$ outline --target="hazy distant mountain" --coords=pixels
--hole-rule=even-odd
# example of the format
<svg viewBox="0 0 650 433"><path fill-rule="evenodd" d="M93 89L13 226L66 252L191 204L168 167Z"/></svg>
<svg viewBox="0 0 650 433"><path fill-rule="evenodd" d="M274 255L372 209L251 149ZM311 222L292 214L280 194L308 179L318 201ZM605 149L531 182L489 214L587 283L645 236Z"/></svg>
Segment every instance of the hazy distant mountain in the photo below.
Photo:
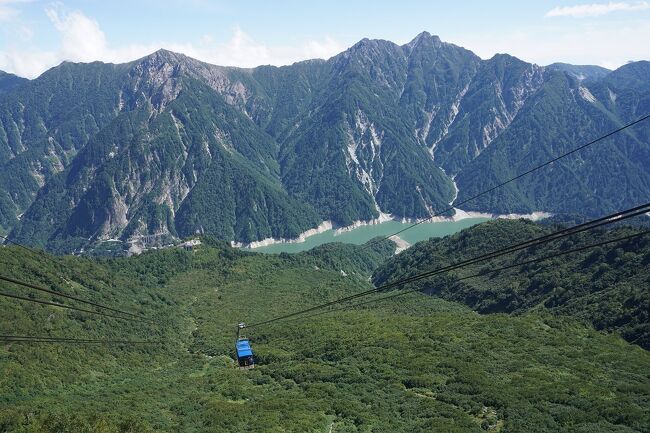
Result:
<svg viewBox="0 0 650 433"><path fill-rule="evenodd" d="M447 207L456 195L451 176L456 178L459 200L650 111L648 62L631 63L607 75L591 67L540 67L503 54L484 61L469 51L423 32L403 47L388 41L365 39L331 59L301 62L288 66L247 69L213 66L164 49L137 61L121 65L64 63L0 96L0 226L18 240L60 251L73 251L101 240L144 240L155 244L199 232L225 239L247 242L272 237L293 237L327 219L343 225L389 213L397 217L422 218ZM650 192L649 126L642 125L462 208L502 213L534 211L598 213L636 203ZM589 72L589 79L576 78L576 71Z"/></svg>
<svg viewBox="0 0 650 433"><path fill-rule="evenodd" d="M580 80L590 80L601 79L607 75L612 71L606 68L594 65L573 65L565 63L554 63L547 66L547 69L556 71L565 72Z"/></svg>

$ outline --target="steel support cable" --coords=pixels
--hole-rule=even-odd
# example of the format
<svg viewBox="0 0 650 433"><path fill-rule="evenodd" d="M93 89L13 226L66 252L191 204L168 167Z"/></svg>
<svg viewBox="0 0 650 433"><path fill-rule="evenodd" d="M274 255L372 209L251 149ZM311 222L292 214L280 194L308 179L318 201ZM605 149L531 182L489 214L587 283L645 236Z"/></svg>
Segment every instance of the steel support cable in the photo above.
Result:
<svg viewBox="0 0 650 433"><path fill-rule="evenodd" d="M0 235L4 240L29 252L40 258L45 259L74 273L77 273L78 271L64 263L53 259L52 257L42 252L37 251L24 245L12 240L6 236ZM106 306L101 306L90 301L86 301L82 299L74 297L57 292L52 292L54 294L81 302L86 304L116 312L119 312L130 316L143 318L143 316L136 314L116 309ZM17 282L17 280L9 281L8 277L0 276L0 280L4 280L45 292L49 290L32 285L26 285L30 283ZM89 291L93 291L82 284L78 282L79 285ZM69 282L67 279L60 275L59 275L63 280Z"/></svg>
<svg viewBox="0 0 650 433"><path fill-rule="evenodd" d="M63 262L55 260L54 258L46 253L42 250L37 250L29 247L25 245L11 239L8 236L0 235L0 238L4 239L6 243L9 243L18 247L26 251L31 253L40 258L47 260L51 263L64 268L72 272L79 272L75 269Z"/></svg>
<svg viewBox="0 0 650 433"><path fill-rule="evenodd" d="M37 250L29 247L25 245L13 240L6 236L0 235L0 239L1 238L5 239L5 243L9 243L27 251L40 258L47 260L51 263L69 270L74 273L79 271L75 269L61 261L56 260L42 250ZM61 275L58 276L65 280Z"/></svg>
<svg viewBox="0 0 650 433"><path fill-rule="evenodd" d="M528 170L494 186L480 192L458 203L453 203L447 208L435 213L428 217L409 226L395 232L389 235L385 235L377 240L372 240L366 243L362 248L366 248L374 243L385 240L411 229L421 224L429 221L435 217L440 216L454 209L489 193L517 180L540 169L552 164L557 161L571 155L597 143L629 128L650 118L650 113L618 128L587 143L577 147Z"/></svg>
<svg viewBox="0 0 650 433"><path fill-rule="evenodd" d="M117 309L93 302L89 301L70 295L52 290L19 280L1 275L0 276L0 280L36 290L46 293L58 296L96 307L97 308L104 309L136 318L146 321L150 321L149 320L140 315Z"/></svg>
<svg viewBox="0 0 650 433"><path fill-rule="evenodd" d="M162 341L130 340L95 339L82 339L62 337L38 336L3 335L0 335L0 341L4 342L33 343L75 343L98 344L160 344L165 343Z"/></svg>
<svg viewBox="0 0 650 433"><path fill-rule="evenodd" d="M0 292L0 296L18 300L23 301L35 303L67 309L81 312L91 314L112 318L129 321L138 322L147 322L148 320L139 318L135 318L120 316L108 313L80 308L70 305L53 302L25 297L3 292Z"/></svg>
<svg viewBox="0 0 650 433"><path fill-rule="evenodd" d="M551 164L559 160L579 151L603 140L650 118L649 114L627 124L595 139L583 145L577 147L559 156L545 162L537 166L477 194L435 214L426 219L417 222L392 234L386 236L380 239L384 240L402 233L435 217L454 209L455 206L459 206L482 196ZM23 245L4 236L0 235L6 241L25 249L36 254L33 250ZM66 264L56 262L57 264L70 269ZM366 296L362 293L349 299L353 299L359 296ZM257 326L263 324L262 322L248 326ZM374 290L365 293L368 294L373 293L379 290ZM329 303L318 307L319 308L333 304ZM344 300L334 301L334 303L343 302ZM381 286L382 290L390 287ZM60 293L56 292L58 296L65 296ZM365 244L365 247L369 246L372 242ZM138 316L131 313L125 313L129 315ZM19 297L11 296L17 299L22 299ZM52 304L58 306L62 306L62 304ZM303 312L314 311L310 309ZM85 302L78 299L74 299L81 302ZM398 282L397 283L403 284L406 282ZM43 257L49 258L44 255L40 255ZM21 298L27 300L29 298ZM119 311L124 314L125 312Z"/></svg>
<svg viewBox="0 0 650 433"><path fill-rule="evenodd" d="M563 256L618 242L629 240L634 238L641 237L650 233L650 231L643 232L634 234L596 243L550 255L521 262L462 277L455 279L455 283L469 279L475 278L522 266L549 260ZM303 316L292 318L286 321L291 321L305 319L310 319L313 317L345 310L352 308L399 297L404 295L422 291L418 288L412 288L395 294L345 306L316 313L309 316Z"/></svg>
<svg viewBox="0 0 650 433"><path fill-rule="evenodd" d="M644 214L650 211L650 203L618 213L611 216L601 218L547 235L532 240L495 253L491 253L453 265L426 273L425 275L412 277L392 283L381 286L384 289L410 282L412 278L421 279L421 278L452 270L462 266L469 265L497 257L548 242L559 239L623 220Z"/></svg>
<svg viewBox="0 0 650 433"><path fill-rule="evenodd" d="M419 279L428 277L436 274L450 271L454 269L501 256L513 252L584 231L642 214L650 210L650 203L613 214L585 223L565 229L543 236L512 246L442 268L437 269L424 274L397 281L363 292L316 306L306 310L290 314L277 319L280 320L313 311L328 306L347 301L388 289L395 286L402 285L409 282L414 278ZM269 320L262 323L254 323L248 327L269 323Z"/></svg>
<svg viewBox="0 0 650 433"><path fill-rule="evenodd" d="M311 308L288 314L246 326L249 328L259 326L311 312L323 308L389 289L389 288L402 285L438 274L451 271L466 266L515 252L520 250L556 240L592 229L646 213L650 210L650 202L646 204L605 216L588 222L564 229L517 244L504 248L444 267L411 277L393 282L362 292L312 307Z"/></svg>

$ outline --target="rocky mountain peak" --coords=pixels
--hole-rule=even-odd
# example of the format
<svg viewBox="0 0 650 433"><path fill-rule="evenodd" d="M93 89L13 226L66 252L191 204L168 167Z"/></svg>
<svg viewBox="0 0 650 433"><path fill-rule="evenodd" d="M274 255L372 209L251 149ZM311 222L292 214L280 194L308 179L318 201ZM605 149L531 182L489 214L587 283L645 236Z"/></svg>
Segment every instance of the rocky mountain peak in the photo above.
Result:
<svg viewBox="0 0 650 433"><path fill-rule="evenodd" d="M131 81L125 84L123 91L126 101L130 100L133 104L125 103L131 108L142 104L141 98L142 94L157 111L161 110L172 100L176 98L181 89L181 77L193 60L187 56L164 49L161 49L134 62L133 66L129 73Z"/></svg>
<svg viewBox="0 0 650 433"><path fill-rule="evenodd" d="M488 60L484 61L484 65L489 68L495 68L503 70L510 70L514 71L517 70L530 69L536 71L541 71L545 68L535 64L527 62L509 54L497 53Z"/></svg>
<svg viewBox="0 0 650 433"><path fill-rule="evenodd" d="M613 71L596 65L575 65L557 62L546 66L547 69L551 71L556 71L563 72L581 81L586 80L601 79Z"/></svg>
<svg viewBox="0 0 650 433"><path fill-rule="evenodd" d="M87 245L89 237L183 236L199 232L240 242L294 237L328 219L343 226L386 213L405 218L425 218L435 209L446 208L457 192L459 201L484 188L505 167L522 171L531 160L542 160L594 134L593 124L607 130L646 108L649 62L628 65L587 86L505 54L484 61L470 51L424 32L403 46L384 40L364 39L330 60L282 67L245 69L212 65L165 49L123 65L71 63L59 66L0 99L0 229L12 232L16 239L37 238L49 248L68 249L70 245ZM606 148L577 173L586 181L557 200L551 180L560 185L571 182L574 166L562 167L533 185L523 184L498 196L474 203L468 210L498 213L571 212L585 208L573 196L597 191L598 202L588 202L592 213L623 207L648 192L647 157L635 136L621 135L631 152L607 154ZM600 188L605 162L624 168L636 182L621 182L608 189ZM580 72L586 67L566 65ZM604 103L594 110L594 100Z"/></svg>
<svg viewBox="0 0 650 433"><path fill-rule="evenodd" d="M141 59L140 62L147 62L153 64L161 64L163 63L178 64L188 60L190 58L185 55L161 48L149 55Z"/></svg>
<svg viewBox="0 0 650 433"><path fill-rule="evenodd" d="M419 45L426 44L431 46L435 46L437 47L443 44L440 38L436 35L431 35L428 31L423 31L404 46L410 50L412 50Z"/></svg>
<svg viewBox="0 0 650 433"><path fill-rule="evenodd" d="M132 75L144 77L148 77L156 81L163 81L179 74L183 66L189 59L187 56L162 49L153 53L136 61L132 71Z"/></svg>
<svg viewBox="0 0 650 433"><path fill-rule="evenodd" d="M391 48L396 45L389 41L378 39L372 39L364 38L355 44L347 50L340 54L357 55L368 55L373 53L377 53L382 50L386 50Z"/></svg>
<svg viewBox="0 0 650 433"><path fill-rule="evenodd" d="M20 85L30 81L24 78L20 77L13 74L2 71L0 71L0 95L13 89Z"/></svg>
<svg viewBox="0 0 650 433"><path fill-rule="evenodd" d="M636 85L647 85L647 77L650 76L650 61L638 61L634 62L631 61L610 73L610 79L622 81L623 86L627 83L627 85L634 83Z"/></svg>
<svg viewBox="0 0 650 433"><path fill-rule="evenodd" d="M380 68L384 67L392 61L399 61L403 54L400 49L400 47L392 42L384 40L364 38L345 51L330 59L338 70L344 70L350 67L360 67L364 69L372 68L374 64Z"/></svg>
<svg viewBox="0 0 650 433"><path fill-rule="evenodd" d="M135 62L130 75L136 82L128 86L132 89L138 89L149 98L155 108L159 110L177 97L183 86L183 77L190 77L204 83L223 96L229 104L236 105L243 109L250 95L250 90L238 79L231 79L230 74L234 71L245 71L245 69L219 66L204 62L185 55L164 49L159 50Z"/></svg>

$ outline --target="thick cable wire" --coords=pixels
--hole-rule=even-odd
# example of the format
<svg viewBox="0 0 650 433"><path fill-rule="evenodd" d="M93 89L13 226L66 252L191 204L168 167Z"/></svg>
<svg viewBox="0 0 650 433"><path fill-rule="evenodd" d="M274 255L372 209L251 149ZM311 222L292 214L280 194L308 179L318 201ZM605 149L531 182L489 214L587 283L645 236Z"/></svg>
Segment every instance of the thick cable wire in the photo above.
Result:
<svg viewBox="0 0 650 433"><path fill-rule="evenodd" d="M247 328L255 327L286 319L321 309L329 306L348 301L382 291L394 287L402 285L438 274L451 271L459 268L508 254L579 233L646 213L650 210L650 202L646 204L605 216L588 222L564 229L504 248L447 266L393 282L362 292L322 304L303 310L248 325Z"/></svg>
<svg viewBox="0 0 650 433"><path fill-rule="evenodd" d="M34 249L15 241L4 235L0 235L0 238L4 239L6 243L12 244L30 253L39 258L44 259L58 266L65 268L73 274L79 273L79 270L72 267L61 261L55 259L51 256L42 251ZM118 311L124 314L131 315L135 317L141 317L143 316L115 309L104 306L103 308L114 311ZM89 288L77 281L79 285L90 292L93 291ZM59 275L61 279L69 283L68 279L64 278L63 276ZM101 282L104 286L108 287L105 283L100 280L95 280ZM82 302L87 303L79 299L70 298Z"/></svg>
<svg viewBox="0 0 650 433"><path fill-rule="evenodd" d="M1 275L0 276L0 280L36 290L46 293L58 296L96 307L97 308L104 309L136 318L142 319L146 321L147 319L139 315L110 307L90 301L85 300L74 296L52 290L19 280Z"/></svg>
<svg viewBox="0 0 650 433"><path fill-rule="evenodd" d="M640 118L595 139L587 143L573 149L513 177L499 184L485 190L458 203L452 203L451 206L436 213L422 220L416 222L409 226L399 230L393 233L370 241L365 244L363 248L368 248L371 244L383 241L398 235L419 225L429 221L435 217L440 216L460 206L476 199L493 191L517 180L540 169L552 164L557 161L571 155L597 143L635 125L650 118L650 113Z"/></svg>
<svg viewBox="0 0 650 433"><path fill-rule="evenodd" d="M469 279L485 276L505 270L545 261L571 254L599 247L618 242L621 242L646 235L650 233L650 230L638 233L592 244L550 255L512 264L482 272L477 273L455 279L455 283ZM286 322L303 320L307 320L319 316L345 310L399 297L413 293L420 292L421 288L415 288L404 290L388 296L376 298L370 300L315 313L309 316L294 317L285 321Z"/></svg>
<svg viewBox="0 0 650 433"><path fill-rule="evenodd" d="M122 344L126 345L143 344L162 344L162 341L130 340L95 339L81 339L61 337L37 336L2 335L0 335L0 341L7 343L11 342L22 343L67 343L90 344Z"/></svg>
<svg viewBox="0 0 650 433"><path fill-rule="evenodd" d="M80 308L74 306L48 301L43 300L24 297L4 292L0 292L0 296L22 301L36 303L44 305L67 309L85 313L97 315L112 318L128 321L138 322L142 322L147 321L144 319L127 317L91 310Z"/></svg>

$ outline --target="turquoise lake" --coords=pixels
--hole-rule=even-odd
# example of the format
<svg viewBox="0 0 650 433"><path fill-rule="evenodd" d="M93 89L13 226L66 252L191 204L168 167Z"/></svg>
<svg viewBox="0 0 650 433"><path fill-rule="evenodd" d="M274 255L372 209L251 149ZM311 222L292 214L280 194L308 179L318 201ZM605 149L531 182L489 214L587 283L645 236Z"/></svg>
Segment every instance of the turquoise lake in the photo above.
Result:
<svg viewBox="0 0 650 433"><path fill-rule="evenodd" d="M389 235L412 225L412 223L404 223L396 221L390 221L380 224L363 226L338 234L333 229L308 237L305 242L297 243L282 243L251 249L251 251L267 253L279 253L283 252L292 253L304 251L329 242L340 242L356 244L362 244L375 237ZM411 244L434 237L442 237L452 234L476 224L490 220L488 218L469 218L458 221L451 221L423 223L399 234L400 238Z"/></svg>

